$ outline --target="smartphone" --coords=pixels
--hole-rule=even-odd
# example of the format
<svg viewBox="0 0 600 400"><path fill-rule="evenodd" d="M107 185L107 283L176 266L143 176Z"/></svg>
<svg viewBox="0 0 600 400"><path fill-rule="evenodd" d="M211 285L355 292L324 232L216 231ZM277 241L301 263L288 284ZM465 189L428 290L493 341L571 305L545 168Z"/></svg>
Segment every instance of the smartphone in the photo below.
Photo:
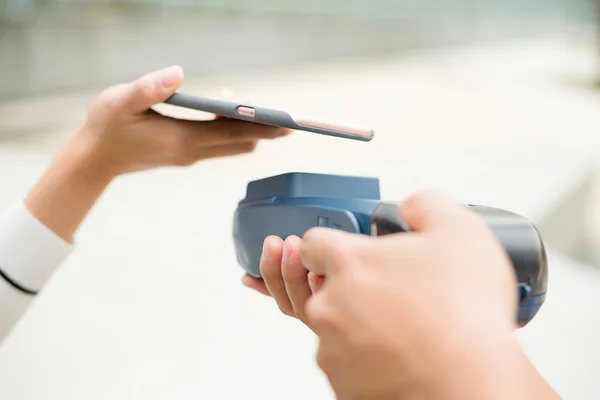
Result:
<svg viewBox="0 0 600 400"><path fill-rule="evenodd" d="M175 93L163 103L167 104L192 109L230 118L274 126L332 136L368 142L372 140L374 136L373 129L348 125L292 114L286 112L243 104L199 97L182 93Z"/></svg>

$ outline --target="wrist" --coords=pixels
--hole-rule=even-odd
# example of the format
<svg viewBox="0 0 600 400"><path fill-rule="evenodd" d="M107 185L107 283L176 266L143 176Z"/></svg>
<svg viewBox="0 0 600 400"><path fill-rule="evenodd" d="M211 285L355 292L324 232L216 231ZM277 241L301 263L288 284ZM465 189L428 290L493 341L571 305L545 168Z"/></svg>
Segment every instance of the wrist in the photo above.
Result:
<svg viewBox="0 0 600 400"><path fill-rule="evenodd" d="M509 398L515 400L536 398L542 400L553 399L560 399L529 361L512 333L507 331L492 331L488 329L482 329L468 333L461 341L448 342L448 350L437 355L439 362L433 362L429 364L431 372L420 386L425 389L419 391L424 395L415 398L424 399L453 399L460 398L465 400L488 399L492 400Z"/></svg>
<svg viewBox="0 0 600 400"><path fill-rule="evenodd" d="M71 243L73 242L73 236L93 206L116 175L112 169L105 166L107 165L99 155L90 139L78 134L73 137L59 152L45 173L33 188L25 200L25 205L34 217L63 239Z"/></svg>
<svg viewBox="0 0 600 400"><path fill-rule="evenodd" d="M62 147L50 166L49 171L69 179L75 183L80 182L84 182L89 185L95 185L102 184L107 185L119 175L116 168L112 166L109 157L105 156L101 150L94 135L90 134L84 126Z"/></svg>

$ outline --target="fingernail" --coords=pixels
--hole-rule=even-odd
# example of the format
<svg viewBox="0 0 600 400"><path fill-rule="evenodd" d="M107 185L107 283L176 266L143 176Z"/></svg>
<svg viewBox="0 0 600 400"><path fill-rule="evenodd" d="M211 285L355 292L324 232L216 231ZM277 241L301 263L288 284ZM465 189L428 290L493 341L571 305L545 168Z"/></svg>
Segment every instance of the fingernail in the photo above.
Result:
<svg viewBox="0 0 600 400"><path fill-rule="evenodd" d="M263 245L263 247L262 256L264 260L269 260L271 256L270 251L270 247L269 247L267 242L265 241Z"/></svg>
<svg viewBox="0 0 600 400"><path fill-rule="evenodd" d="M183 77L183 69L179 66L173 66L165 69L162 73L161 81L162 85L165 89L169 89L177 85L182 81Z"/></svg>

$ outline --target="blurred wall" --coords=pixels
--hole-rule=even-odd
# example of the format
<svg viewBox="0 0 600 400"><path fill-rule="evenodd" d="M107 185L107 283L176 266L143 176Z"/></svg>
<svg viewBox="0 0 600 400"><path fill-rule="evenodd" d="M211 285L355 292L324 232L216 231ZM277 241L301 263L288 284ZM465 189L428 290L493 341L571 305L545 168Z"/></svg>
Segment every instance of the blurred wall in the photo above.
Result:
<svg viewBox="0 0 600 400"><path fill-rule="evenodd" d="M565 23L565 8L566 0L439 0L435 1L397 0L305 0L301 1L279 0L96 1L90 0L68 1L0 0L0 100L35 95L100 87L131 78L145 71L175 63L182 65L189 75L201 76L243 68L259 68L334 58L386 54L422 47L513 37L523 37L560 30Z"/></svg>

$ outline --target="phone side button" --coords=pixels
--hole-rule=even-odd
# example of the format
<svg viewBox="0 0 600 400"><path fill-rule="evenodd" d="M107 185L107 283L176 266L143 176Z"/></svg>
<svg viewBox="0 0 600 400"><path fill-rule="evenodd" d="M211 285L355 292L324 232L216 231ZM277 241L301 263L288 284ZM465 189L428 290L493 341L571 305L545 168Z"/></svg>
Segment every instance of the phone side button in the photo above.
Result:
<svg viewBox="0 0 600 400"><path fill-rule="evenodd" d="M253 118L255 117L255 111L254 109L250 107L241 106L237 108L237 112L240 116L244 117Z"/></svg>

